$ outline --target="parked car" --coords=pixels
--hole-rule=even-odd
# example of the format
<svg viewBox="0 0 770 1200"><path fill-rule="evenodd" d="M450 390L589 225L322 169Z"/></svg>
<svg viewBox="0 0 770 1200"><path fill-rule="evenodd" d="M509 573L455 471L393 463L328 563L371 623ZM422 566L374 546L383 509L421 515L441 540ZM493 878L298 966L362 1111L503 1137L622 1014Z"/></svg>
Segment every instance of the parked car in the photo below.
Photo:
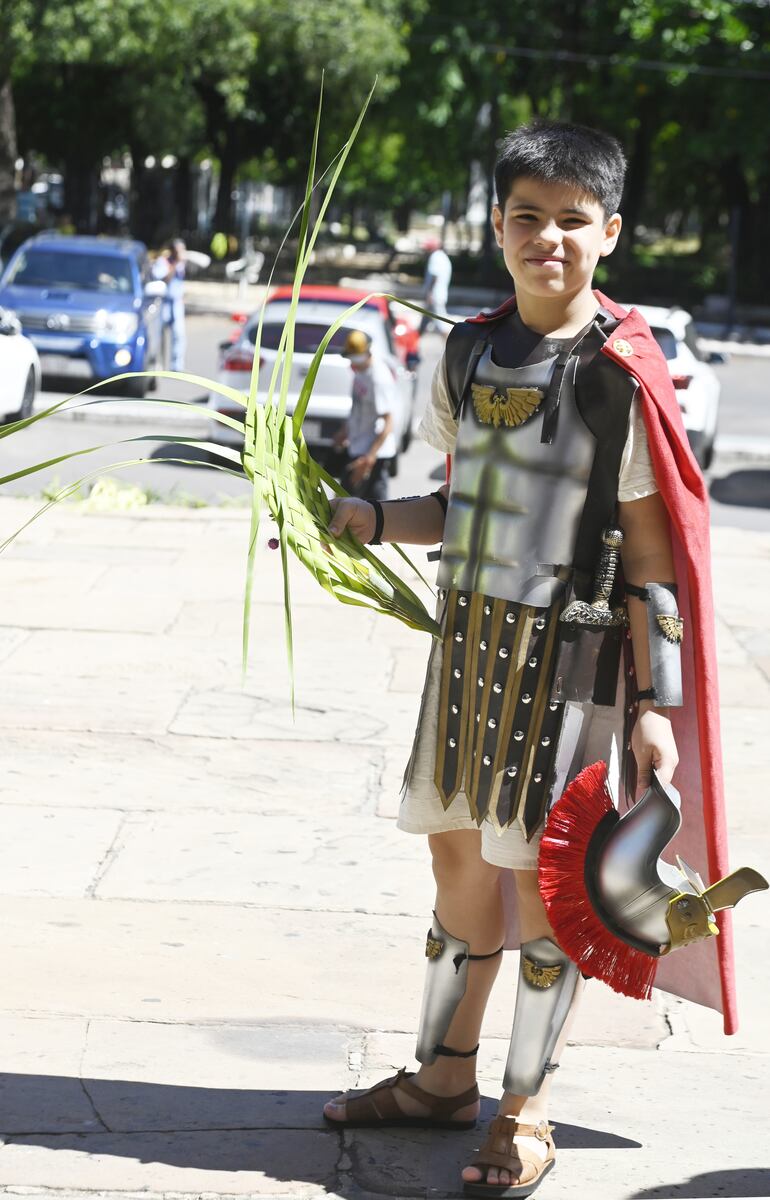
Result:
<svg viewBox="0 0 770 1200"><path fill-rule="evenodd" d="M388 365L398 385L399 411L393 415L401 452L407 449L411 439L415 408L419 334L411 337L407 322L392 313L386 301L371 301L356 312L335 333L322 360L302 430L310 449L324 459L342 422L346 420L351 408L351 368L341 351L351 329L361 329L371 337L373 353ZM333 288L302 287L296 315L294 354L286 410L293 411L313 356L332 323L367 292ZM259 318L258 312L249 317L234 342L222 343L218 380L248 394ZM283 328L289 312L291 289L277 289L265 304L260 351L259 396L264 401ZM242 419L243 410L214 391L209 396L210 408ZM225 426L212 420L210 438L237 445L238 437Z"/></svg>
<svg viewBox="0 0 770 1200"><path fill-rule="evenodd" d="M682 309L635 305L648 323L666 358L676 392L685 427L691 447L701 467L707 470L713 459L721 386L712 365L726 361L724 355L705 352L699 348L697 332L691 314Z"/></svg>
<svg viewBox="0 0 770 1200"><path fill-rule="evenodd" d="M358 289L319 285L306 285L301 288L300 299L338 307L348 307L368 297L364 308L376 310L382 315L393 349L406 370L416 371L420 359L419 316L406 306L389 300L383 296L371 296L370 289ZM270 300L290 300L292 292L291 286L280 286L271 293Z"/></svg>
<svg viewBox="0 0 770 1200"><path fill-rule="evenodd" d="M161 364L162 328L160 302L166 284L152 279L145 245L125 239L40 234L18 247L0 277L0 305L14 310L24 331L37 348L43 373L76 381L82 386L124 372L151 370ZM152 379L142 377L125 382L124 389L129 395L141 397L150 389Z"/></svg>
<svg viewBox="0 0 770 1200"><path fill-rule="evenodd" d="M11 312L0 308L0 378L2 382L0 389L0 418L13 421L27 417L32 414L36 394L40 387L41 373L37 351L31 341L22 334L20 323Z"/></svg>

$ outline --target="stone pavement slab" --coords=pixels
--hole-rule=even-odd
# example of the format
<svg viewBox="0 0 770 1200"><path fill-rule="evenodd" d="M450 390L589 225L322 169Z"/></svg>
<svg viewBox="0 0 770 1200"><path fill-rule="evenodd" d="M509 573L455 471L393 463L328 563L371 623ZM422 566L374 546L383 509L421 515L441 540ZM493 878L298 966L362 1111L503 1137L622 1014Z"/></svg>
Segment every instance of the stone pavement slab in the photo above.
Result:
<svg viewBox="0 0 770 1200"><path fill-rule="evenodd" d="M4 894L18 897L35 896L80 897L88 893L113 845L123 822L122 814L112 811L91 810L87 813L58 808L4 805L2 812L3 835L0 839L0 888ZM26 847L24 855L19 854L19 845Z"/></svg>
<svg viewBox="0 0 770 1200"><path fill-rule="evenodd" d="M337 910L415 916L425 913L426 889L415 866L416 852L423 853L422 839L408 839L390 822L378 829L375 855L370 831L353 817L347 829L341 828L338 812L319 811L311 796L307 796L275 814L184 812L157 815L150 820L142 813L128 819L121 829L121 844L95 890L97 897L249 904L270 907L310 908L316 912ZM297 834L287 842L287 832L294 824Z"/></svg>
<svg viewBox="0 0 770 1200"><path fill-rule="evenodd" d="M375 745L296 740L288 750L286 741L213 738L63 730L21 730L5 729L2 738L3 803L167 812L212 809L219 811L259 811L268 816L293 812L298 804L317 805L319 795L333 795L335 812L346 819L372 809L379 792L386 754ZM312 761L312 778L296 765Z"/></svg>

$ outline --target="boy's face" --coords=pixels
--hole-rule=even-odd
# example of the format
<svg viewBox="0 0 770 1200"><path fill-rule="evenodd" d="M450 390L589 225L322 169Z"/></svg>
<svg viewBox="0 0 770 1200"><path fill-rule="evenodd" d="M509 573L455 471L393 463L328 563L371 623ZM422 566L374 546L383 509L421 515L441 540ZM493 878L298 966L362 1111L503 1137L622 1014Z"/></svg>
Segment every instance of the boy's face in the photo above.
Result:
<svg viewBox="0 0 770 1200"><path fill-rule="evenodd" d="M493 210L493 222L497 242L503 251L506 266L514 281L517 292L545 299L562 297L566 300L590 286L598 259L611 253L617 242L622 222L618 213L606 219L601 203L569 185L543 182L524 176L516 180L505 204L504 213L497 205Z"/></svg>

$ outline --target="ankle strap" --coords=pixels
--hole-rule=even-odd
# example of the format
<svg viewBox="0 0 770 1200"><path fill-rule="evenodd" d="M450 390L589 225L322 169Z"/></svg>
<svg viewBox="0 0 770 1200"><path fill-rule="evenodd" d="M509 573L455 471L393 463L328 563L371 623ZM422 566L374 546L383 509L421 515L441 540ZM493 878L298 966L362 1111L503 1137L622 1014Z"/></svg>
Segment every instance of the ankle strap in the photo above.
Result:
<svg viewBox="0 0 770 1200"><path fill-rule="evenodd" d="M503 1114L499 1114L494 1120L500 1123L508 1132L513 1124L513 1135L532 1136L543 1141L547 1140L555 1126L549 1124L544 1120L535 1125L522 1123L516 1117Z"/></svg>
<svg viewBox="0 0 770 1200"><path fill-rule="evenodd" d="M476 1056L479 1049L479 1043L470 1051L463 1052L444 1045L440 1043L433 1046L433 1053L440 1056L451 1057L455 1058L468 1059Z"/></svg>

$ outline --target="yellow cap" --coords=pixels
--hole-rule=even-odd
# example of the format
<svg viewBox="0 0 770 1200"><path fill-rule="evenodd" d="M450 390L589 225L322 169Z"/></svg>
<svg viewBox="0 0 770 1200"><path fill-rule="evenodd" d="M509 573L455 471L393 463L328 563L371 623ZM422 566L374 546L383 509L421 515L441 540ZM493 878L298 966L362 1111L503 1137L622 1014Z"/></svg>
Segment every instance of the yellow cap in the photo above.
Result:
<svg viewBox="0 0 770 1200"><path fill-rule="evenodd" d="M371 342L371 338L361 330L352 330L347 336L342 354L345 357L351 358L355 356L368 356L370 352Z"/></svg>

